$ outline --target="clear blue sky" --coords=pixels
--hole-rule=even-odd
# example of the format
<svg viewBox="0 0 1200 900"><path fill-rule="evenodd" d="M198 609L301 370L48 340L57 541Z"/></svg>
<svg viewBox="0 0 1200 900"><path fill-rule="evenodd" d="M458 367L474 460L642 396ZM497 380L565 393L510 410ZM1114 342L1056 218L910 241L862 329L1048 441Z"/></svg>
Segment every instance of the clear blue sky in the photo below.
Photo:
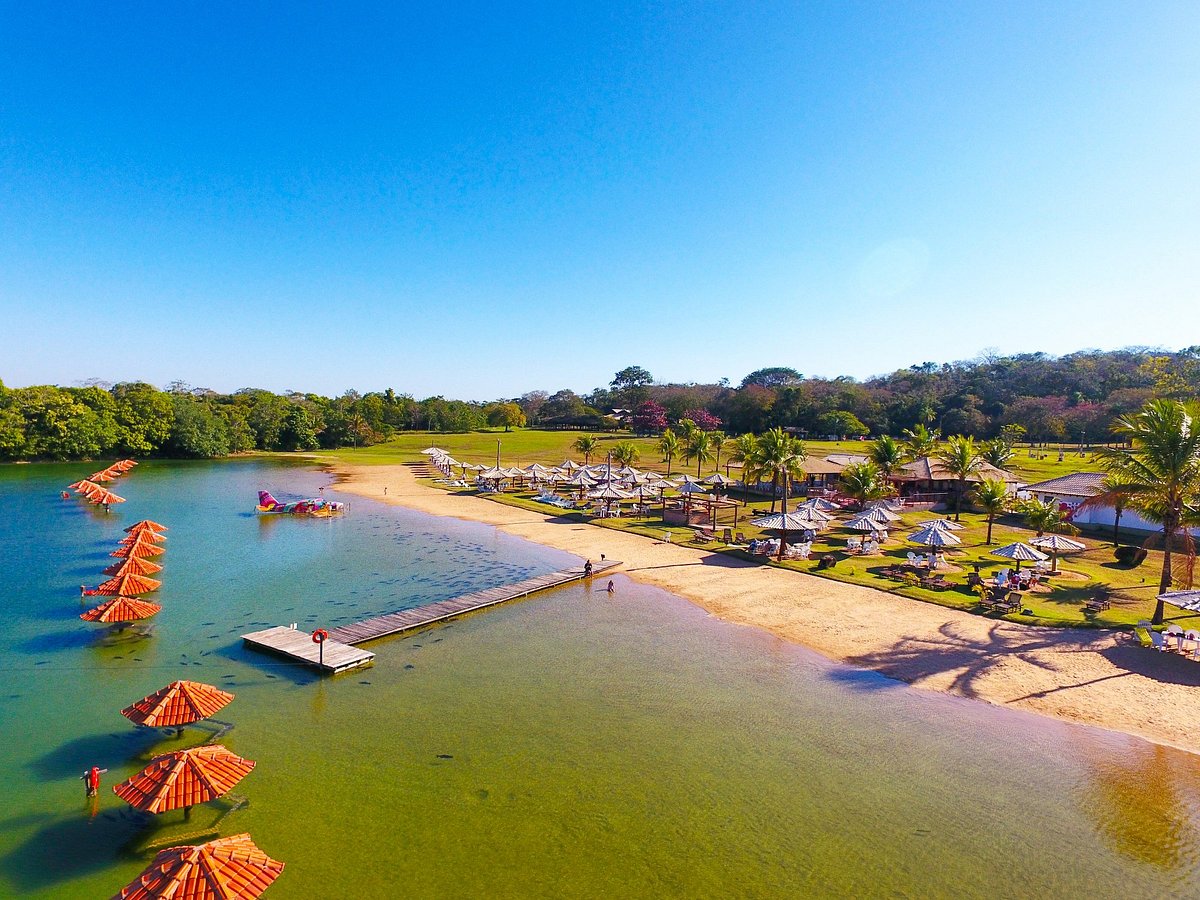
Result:
<svg viewBox="0 0 1200 900"><path fill-rule="evenodd" d="M789 365L807 374L865 376L926 360L968 359L987 347L1003 352L1196 344L1200 294L1200 11L1198 3L956 3L402 4L29 4L4 2L0 9L0 376L9 386L99 378L339 393L350 387L483 399L606 384L618 368L637 363L663 381L737 381L758 366Z"/></svg>

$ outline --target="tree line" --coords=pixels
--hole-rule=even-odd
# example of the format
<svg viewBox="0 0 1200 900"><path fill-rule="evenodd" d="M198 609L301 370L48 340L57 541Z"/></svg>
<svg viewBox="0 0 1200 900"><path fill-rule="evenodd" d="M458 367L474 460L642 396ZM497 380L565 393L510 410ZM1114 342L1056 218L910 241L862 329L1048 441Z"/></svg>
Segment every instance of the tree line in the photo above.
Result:
<svg viewBox="0 0 1200 900"><path fill-rule="evenodd" d="M163 389L142 382L9 388L0 383L0 460L75 459L115 453L140 456L211 457L247 450L287 451L374 444L400 431L466 432L487 426L508 428L525 426L615 429L620 423L638 433L657 435L685 420L705 431L756 435L778 427L808 437L900 434L918 429L996 441L1006 426L1020 425L1028 441L1106 441L1111 421L1139 410L1150 398L1189 399L1200 395L1200 346L1176 352L1143 348L1080 352L1059 357L1039 353L1004 356L987 354L972 360L939 364L927 362L868 379L806 377L791 366L766 367L746 375L739 384L660 384L640 365L623 368L610 383L586 393L535 391L486 403L431 397L420 401L391 389L363 394L351 390L338 397L248 388L225 394L176 382Z"/></svg>

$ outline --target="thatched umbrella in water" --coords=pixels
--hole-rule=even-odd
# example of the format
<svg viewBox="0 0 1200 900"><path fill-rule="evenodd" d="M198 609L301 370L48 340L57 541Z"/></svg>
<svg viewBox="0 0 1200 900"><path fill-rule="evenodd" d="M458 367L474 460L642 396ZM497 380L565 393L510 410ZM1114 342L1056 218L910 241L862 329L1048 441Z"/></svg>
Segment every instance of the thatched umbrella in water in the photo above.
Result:
<svg viewBox="0 0 1200 900"><path fill-rule="evenodd" d="M151 575L163 570L163 566L137 557L129 557L111 565L102 570L104 574L116 577L124 574Z"/></svg>
<svg viewBox="0 0 1200 900"><path fill-rule="evenodd" d="M216 799L227 793L255 767L255 762L241 758L222 745L211 744L156 756L141 772L113 787L113 791L135 809L155 814L183 808L186 816L192 806Z"/></svg>
<svg viewBox="0 0 1200 900"><path fill-rule="evenodd" d="M161 611L161 605L129 597L118 595L108 599L99 605L80 614L80 618L86 621L94 621L111 624L126 624L151 617Z"/></svg>
<svg viewBox="0 0 1200 900"><path fill-rule="evenodd" d="M1081 542L1075 541L1058 534L1048 534L1040 537L1036 537L1030 541L1030 545L1046 552L1050 552L1052 562L1050 573L1057 573L1057 563L1059 555L1081 552L1087 549L1086 545Z"/></svg>
<svg viewBox="0 0 1200 900"><path fill-rule="evenodd" d="M165 552L165 548L148 541L140 541L120 546L109 555L115 558L145 558L158 556Z"/></svg>
<svg viewBox="0 0 1200 900"><path fill-rule="evenodd" d="M137 725L149 727L181 727L210 717L234 699L234 695L207 684L182 680L176 681L122 710L121 714Z"/></svg>
<svg viewBox="0 0 1200 900"><path fill-rule="evenodd" d="M141 531L150 531L157 534L169 530L166 526L160 524L152 520L141 520L123 529L127 533L132 534Z"/></svg>
<svg viewBox="0 0 1200 900"><path fill-rule="evenodd" d="M255 900L277 879L286 864L270 858L253 843L248 832L211 841L197 846L179 846L160 851L149 866L133 881L114 896L114 900L241 900Z"/></svg>
<svg viewBox="0 0 1200 900"><path fill-rule="evenodd" d="M110 579L97 587L94 592L103 595L117 595L132 596L151 592L158 589L161 585L161 581L145 576L130 573L126 573Z"/></svg>

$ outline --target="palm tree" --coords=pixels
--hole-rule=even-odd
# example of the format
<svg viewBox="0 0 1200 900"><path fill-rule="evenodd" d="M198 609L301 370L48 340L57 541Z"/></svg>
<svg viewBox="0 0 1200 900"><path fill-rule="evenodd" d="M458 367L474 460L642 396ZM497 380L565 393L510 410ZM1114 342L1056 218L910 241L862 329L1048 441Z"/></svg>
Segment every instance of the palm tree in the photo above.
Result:
<svg viewBox="0 0 1200 900"><path fill-rule="evenodd" d="M777 487L782 479L784 490L781 511L786 518L788 491L791 480L804 476L802 464L807 455L803 443L786 433L779 427L768 431L758 439L758 449L753 462L756 471L771 475L773 486ZM786 543L787 531L785 527L780 539L779 559L783 559L783 554ZM774 511L774 496L772 508Z"/></svg>
<svg viewBox="0 0 1200 900"><path fill-rule="evenodd" d="M1159 594L1169 591L1173 584L1172 553L1177 536L1182 534L1184 547L1190 544L1189 526L1200 523L1200 408L1177 400L1157 399L1149 401L1138 413L1119 418L1113 428L1115 434L1131 445L1129 451L1106 448L1099 450L1101 464L1112 478L1114 487L1109 493L1112 500L1123 498L1126 507L1137 511L1143 518L1161 525L1163 536L1163 563L1159 587ZM1159 598L1152 623L1161 625L1164 615L1164 602ZM1186 581L1189 587L1191 580L1189 571Z"/></svg>
<svg viewBox="0 0 1200 900"><path fill-rule="evenodd" d="M999 468L1004 468L1010 461L1014 453L1013 447L1002 438L997 438L983 443L981 450L981 456L990 464Z"/></svg>
<svg viewBox="0 0 1200 900"><path fill-rule="evenodd" d="M684 457L689 461L693 459L697 460L697 478L701 473L701 467L704 463L712 461L713 455L710 434L698 428L685 436Z"/></svg>
<svg viewBox="0 0 1200 900"><path fill-rule="evenodd" d="M1006 483L1001 479L984 479L975 489L972 496L973 501L981 507L987 514L987 532L985 544L991 545L993 525L996 516L1004 510L1008 502L1008 491Z"/></svg>
<svg viewBox="0 0 1200 900"><path fill-rule="evenodd" d="M1027 526L1035 530L1037 537L1041 537L1048 531L1057 533L1072 534L1078 533L1078 529L1069 522L1066 515L1057 503L1039 501L1035 497L1020 503L1017 508L1023 517Z"/></svg>
<svg viewBox="0 0 1200 900"><path fill-rule="evenodd" d="M878 468L882 475L886 477L891 475L900 468L904 461L904 448L892 437L884 435L872 443L870 451L870 458Z"/></svg>
<svg viewBox="0 0 1200 900"><path fill-rule="evenodd" d="M719 471L720 465L721 454L727 443L727 437L723 431L717 430L709 431L710 444L715 456L714 463L714 470Z"/></svg>
<svg viewBox="0 0 1200 900"><path fill-rule="evenodd" d="M929 430L925 424L921 423L911 430L905 430L903 444L906 457L910 460L931 456L935 453L940 437L939 432Z"/></svg>
<svg viewBox="0 0 1200 900"><path fill-rule="evenodd" d="M939 454L939 458L946 470L958 480L955 502L955 521L960 519L962 497L966 490L967 479L981 468L984 462L972 437L954 436L949 439L945 449Z"/></svg>
<svg viewBox="0 0 1200 900"><path fill-rule="evenodd" d="M896 489L887 481L881 468L873 461L866 462L847 465L840 474L842 492L859 501L864 508L869 502L891 496Z"/></svg>
<svg viewBox="0 0 1200 900"><path fill-rule="evenodd" d="M573 449L584 455L585 465L589 464L591 455L599 450L599 439L594 437L588 437L584 436L576 440L573 445Z"/></svg>
<svg viewBox="0 0 1200 900"><path fill-rule="evenodd" d="M739 436L734 440L730 455L730 460L742 464L743 468L742 483L744 487L749 487L753 467L753 463L757 450L757 439L755 435L748 433Z"/></svg>
<svg viewBox="0 0 1200 900"><path fill-rule="evenodd" d="M640 455L640 450L631 442L625 440L614 445L611 452L611 456L614 461L623 466L629 466L636 462Z"/></svg>
<svg viewBox="0 0 1200 900"><path fill-rule="evenodd" d="M667 478L671 473L671 467L673 459L679 455L681 448L681 444L675 433L669 427L662 432L656 447L662 455L663 461L667 462Z"/></svg>

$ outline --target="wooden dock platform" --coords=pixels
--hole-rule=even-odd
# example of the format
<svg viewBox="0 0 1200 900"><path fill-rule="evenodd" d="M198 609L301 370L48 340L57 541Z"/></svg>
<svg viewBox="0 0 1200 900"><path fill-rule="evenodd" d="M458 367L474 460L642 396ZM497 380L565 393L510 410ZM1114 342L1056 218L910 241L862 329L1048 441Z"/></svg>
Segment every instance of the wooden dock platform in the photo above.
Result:
<svg viewBox="0 0 1200 900"><path fill-rule="evenodd" d="M579 581L587 577L582 567L550 573L515 583L472 593L394 613L384 615L331 629L330 638L344 644L355 645L426 626L470 612L529 595L544 590ZM606 561L593 566L591 577L596 577L619 566L620 562Z"/></svg>
<svg viewBox="0 0 1200 900"><path fill-rule="evenodd" d="M278 626L241 636L245 644L253 649L276 654L310 665L330 673L337 673L369 665L374 661L374 654L331 638L325 641L323 647L313 642L309 632L285 626Z"/></svg>
<svg viewBox="0 0 1200 900"><path fill-rule="evenodd" d="M324 643L324 663L319 662L320 647L311 640L311 633L284 626L278 626L242 636L246 645L257 650L278 654L335 673L371 664L375 654L353 646L359 644L423 627L468 613L588 578L582 566L546 574L515 583L470 593L462 596L375 617L328 630L329 637ZM593 565L591 577L597 577L619 566L620 562L606 561Z"/></svg>

